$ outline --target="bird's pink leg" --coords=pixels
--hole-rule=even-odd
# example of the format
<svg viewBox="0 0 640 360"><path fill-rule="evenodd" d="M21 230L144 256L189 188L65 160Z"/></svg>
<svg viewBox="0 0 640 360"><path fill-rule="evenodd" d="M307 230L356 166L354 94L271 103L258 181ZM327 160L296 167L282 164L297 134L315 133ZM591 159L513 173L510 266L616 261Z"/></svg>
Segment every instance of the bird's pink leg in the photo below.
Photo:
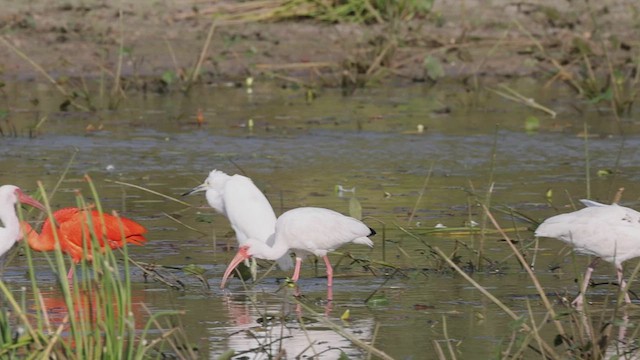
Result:
<svg viewBox="0 0 640 360"><path fill-rule="evenodd" d="M327 289L327 299L329 303L330 304L331 304L333 299L333 295L332 286L328 286ZM328 311L330 311L329 309Z"/></svg>
<svg viewBox="0 0 640 360"><path fill-rule="evenodd" d="M581 285L580 292L576 298L572 301L571 305L578 309L582 309L583 302L586 291L589 285L591 276L596 266L600 259L601 258L595 258L588 266L584 276L583 281Z"/></svg>
<svg viewBox="0 0 640 360"><path fill-rule="evenodd" d="M625 292L625 303L630 304L631 302L630 297L627 291L625 291L626 285L626 282L623 277L623 270L621 266L620 267L616 266L616 271L618 279L620 290Z"/></svg>
<svg viewBox="0 0 640 360"><path fill-rule="evenodd" d="M332 287L333 271L330 261L326 255L323 257L326 267L326 271L328 280L327 281L327 285L328 287Z"/></svg>
<svg viewBox="0 0 640 360"><path fill-rule="evenodd" d="M298 257L296 257L296 262L292 279L293 282L297 282L299 278L302 259Z"/></svg>

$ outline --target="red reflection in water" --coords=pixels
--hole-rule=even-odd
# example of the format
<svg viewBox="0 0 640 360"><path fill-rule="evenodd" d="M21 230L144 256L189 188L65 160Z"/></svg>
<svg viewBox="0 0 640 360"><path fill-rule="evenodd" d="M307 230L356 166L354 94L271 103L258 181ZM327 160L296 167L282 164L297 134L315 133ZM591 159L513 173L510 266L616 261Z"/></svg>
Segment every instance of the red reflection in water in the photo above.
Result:
<svg viewBox="0 0 640 360"><path fill-rule="evenodd" d="M117 318L121 316L128 316L129 311L134 321L136 330L142 330L145 326L148 315L144 305L144 291L132 292L132 296L130 308L121 309L118 304L115 298L109 299L101 298L97 292L91 291L78 290L77 294L72 290L72 298L73 316L79 321L90 323L95 323L106 320L106 313L109 312L113 318ZM69 319L66 318L71 315L63 293L59 291L48 291L40 293L41 306L51 327L56 330L61 326L63 327L62 334L66 333L70 327ZM36 303L33 299L30 309L32 313L36 313ZM124 303L124 307L129 306Z"/></svg>

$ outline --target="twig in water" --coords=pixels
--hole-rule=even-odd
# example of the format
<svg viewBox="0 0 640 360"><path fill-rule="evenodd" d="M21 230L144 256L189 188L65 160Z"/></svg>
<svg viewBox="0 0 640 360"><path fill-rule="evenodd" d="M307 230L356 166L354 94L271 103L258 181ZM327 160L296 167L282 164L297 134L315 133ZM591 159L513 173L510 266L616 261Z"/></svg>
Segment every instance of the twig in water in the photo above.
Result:
<svg viewBox="0 0 640 360"><path fill-rule="evenodd" d="M540 110L548 114L553 118L556 118L557 113L549 108L542 105L536 102L535 99L526 97L505 85L499 85L504 91L494 89L487 87L488 90L495 93L500 96L513 101L530 107L536 109Z"/></svg>
<svg viewBox="0 0 640 360"><path fill-rule="evenodd" d="M401 272L397 267L394 272L389 276L367 297L364 301L365 305L383 286L385 286L388 281L393 278L396 273Z"/></svg>
<svg viewBox="0 0 640 360"><path fill-rule="evenodd" d="M208 235L208 234L197 229L188 225L176 218L165 212L162 212L162 214L166 216L166 217L183 226L188 229L199 233L202 235Z"/></svg>
<svg viewBox="0 0 640 360"><path fill-rule="evenodd" d="M175 283L173 283L168 280L155 269L161 267L167 267L160 265L138 262L128 257L128 261L143 271L145 279L148 276L150 276L154 279L172 288L179 290L185 290L186 288L185 284L181 281L179 279L175 279Z"/></svg>
<svg viewBox="0 0 640 360"><path fill-rule="evenodd" d="M407 223L410 224L415 215L418 206L421 200L428 185L432 172L435 162L432 162L427 175L424 181L423 186L420 192L413 209L408 219Z"/></svg>
<svg viewBox="0 0 640 360"><path fill-rule="evenodd" d="M141 186L129 183L119 181L115 180L106 179L103 181L127 186L131 187L151 193L172 201L179 203L186 206L191 207L192 205L188 203L175 198L155 191Z"/></svg>

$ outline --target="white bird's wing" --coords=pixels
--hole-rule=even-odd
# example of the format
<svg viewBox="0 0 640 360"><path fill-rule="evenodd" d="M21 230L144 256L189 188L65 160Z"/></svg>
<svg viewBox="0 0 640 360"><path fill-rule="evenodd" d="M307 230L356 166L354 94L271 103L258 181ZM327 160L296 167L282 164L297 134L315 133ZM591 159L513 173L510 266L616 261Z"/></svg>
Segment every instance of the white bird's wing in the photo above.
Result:
<svg viewBox="0 0 640 360"><path fill-rule="evenodd" d="M285 241L291 249L307 251L319 256L324 256L327 252L332 251L349 242L366 245L372 247L374 243L366 237L371 234L371 229L359 220L349 217L328 209L309 207L304 207L290 210L279 217L276 227L276 241Z"/></svg>
<svg viewBox="0 0 640 360"><path fill-rule="evenodd" d="M265 196L254 184L249 178L239 175L234 175L226 184L224 192L224 200L227 217L235 231L240 243L249 238L253 238L265 242L275 232L276 216L269 202Z"/></svg>
<svg viewBox="0 0 640 360"><path fill-rule="evenodd" d="M597 256L616 264L620 264L626 260L640 255L640 213L632 209L616 205L607 205L601 204L595 206L587 207L574 212L554 216L544 221L536 230L535 235L539 236L555 238L574 246L575 250L581 253Z"/></svg>
<svg viewBox="0 0 640 360"><path fill-rule="evenodd" d="M227 217L236 234L237 239L240 245L244 245L248 239L255 239L266 243L271 246L268 242L275 232L276 216L271 205L265 195L258 189L250 178L238 174L234 175L226 182L223 197ZM293 267L293 263L288 253L276 260L279 267L283 270L287 270Z"/></svg>

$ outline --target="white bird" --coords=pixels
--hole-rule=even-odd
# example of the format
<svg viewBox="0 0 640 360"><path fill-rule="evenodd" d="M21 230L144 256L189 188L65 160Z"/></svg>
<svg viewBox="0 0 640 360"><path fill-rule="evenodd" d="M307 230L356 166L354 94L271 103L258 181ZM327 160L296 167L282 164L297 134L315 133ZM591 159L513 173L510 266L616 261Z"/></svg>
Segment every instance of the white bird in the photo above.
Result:
<svg viewBox="0 0 640 360"><path fill-rule="evenodd" d="M269 245L263 242L250 239L245 242L227 268L222 278L221 289L225 285L227 278L239 263L246 259L254 257L271 260L279 258L290 250L296 251L296 264L292 279L295 283L299 277L303 253L310 253L317 256L323 257L326 267L329 294L328 298L331 300L331 291L333 275L333 269L326 254L348 243L362 244L373 248L373 242L367 237L375 235L375 231L357 219L349 217L328 209L312 207L302 207L287 211L278 218L273 236L273 244Z"/></svg>
<svg viewBox="0 0 640 360"><path fill-rule="evenodd" d="M608 205L599 203L589 200L580 200L587 207L574 212L554 216L545 220L535 231L535 236L555 238L573 246L578 253L596 256L586 270L579 294L571 304L581 309L584 295L597 262L602 259L615 265L620 290L625 289L626 283L623 278L622 262L640 256L640 212L616 204ZM631 303L629 295L625 292L625 302Z"/></svg>
<svg viewBox="0 0 640 360"><path fill-rule="evenodd" d="M19 187L12 185L4 185L0 187L0 220L5 227L0 227L0 256L7 252L16 242L22 239L23 234L19 219L16 213L15 205L19 202L23 204L28 204L41 210L45 211L45 207L39 202L25 194Z"/></svg>
<svg viewBox="0 0 640 360"><path fill-rule="evenodd" d="M263 193L258 189L250 178L236 174L231 176L221 171L213 169L210 173L204 183L183 194L185 196L196 192L205 191L206 198L210 206L227 218L236 235L237 240L240 246L245 245L249 239L253 239L265 243L275 231L276 216L269 202ZM272 260L277 260L280 269L286 270L292 267L292 261L287 252L280 257ZM251 266L253 279L255 275L256 267L254 259Z"/></svg>

